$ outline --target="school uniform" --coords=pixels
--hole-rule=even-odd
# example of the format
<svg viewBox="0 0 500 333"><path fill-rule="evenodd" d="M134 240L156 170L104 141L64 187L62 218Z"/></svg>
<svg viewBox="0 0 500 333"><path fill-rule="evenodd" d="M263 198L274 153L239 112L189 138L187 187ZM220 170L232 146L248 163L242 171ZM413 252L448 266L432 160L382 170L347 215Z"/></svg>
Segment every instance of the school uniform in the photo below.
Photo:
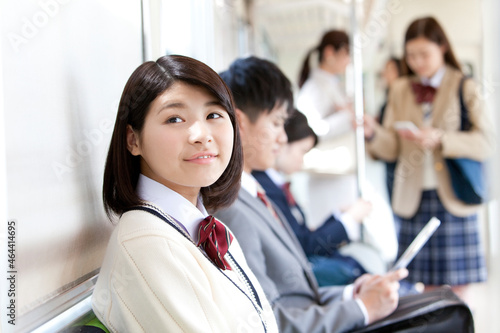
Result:
<svg viewBox="0 0 500 333"><path fill-rule="evenodd" d="M465 157L482 161L491 156L493 149L492 124L482 107L481 100L477 93L477 85L470 79L465 81L463 88L463 97L468 109L472 130L465 132L460 130L459 84L463 74L457 70L445 65L426 83L437 89L433 102L417 104L411 82L421 82L417 77L404 77L397 80L392 84L386 113L382 126L376 126L374 138L368 142L366 146L370 153L376 157L390 162L396 162L392 200L392 207L396 218L401 224L399 239L399 252L404 251L431 216L435 216L441 220L442 224L409 266L410 280L432 285L446 284L457 285L482 281L486 280L486 273L483 250L480 246L476 213L480 205L468 205L457 199L454 194L444 158ZM400 139L394 129L395 121L412 121L417 127L430 126L443 130L441 146L432 151L422 149L413 142Z"/></svg>
<svg viewBox="0 0 500 333"><path fill-rule="evenodd" d="M263 332L278 332L272 310L257 280L247 265L238 241L234 237L225 258L232 270L220 270L197 245L197 225L208 215L200 200L196 207L177 193L141 174L137 188L139 197L148 202L123 214L111 236L92 299L93 310L101 322L112 332L236 332L240 331Z"/></svg>
<svg viewBox="0 0 500 333"><path fill-rule="evenodd" d="M308 228L303 211L293 198L289 198L284 191L285 182L283 177L275 169L269 169L265 171L255 171L251 173L263 188L268 196L284 215L295 234L308 258L313 264L312 268L320 286L331 285L344 285L353 282L355 278L367 272L362 265L353 258L339 253L339 248L351 242L348 232L355 240L359 240L360 229L359 224L346 214L331 214L323 224L313 231Z"/></svg>
<svg viewBox="0 0 500 333"><path fill-rule="evenodd" d="M257 181L249 174L243 172L242 185L237 200L229 207L215 213L221 220L225 221L239 239L249 265L259 281L271 304L278 322L280 332L307 332L311 333L328 332L346 332L365 326L368 321L368 313L362 301L358 298L352 300L352 285L347 287L333 286L319 288L306 257L299 243L284 217L278 211L278 217L274 216L262 201L258 198Z"/></svg>

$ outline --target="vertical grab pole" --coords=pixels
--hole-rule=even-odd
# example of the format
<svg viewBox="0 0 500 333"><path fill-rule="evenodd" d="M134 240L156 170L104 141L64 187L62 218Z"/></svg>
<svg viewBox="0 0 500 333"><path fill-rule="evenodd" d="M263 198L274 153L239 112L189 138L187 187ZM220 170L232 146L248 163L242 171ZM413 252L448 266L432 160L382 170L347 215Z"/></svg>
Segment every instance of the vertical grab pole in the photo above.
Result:
<svg viewBox="0 0 500 333"><path fill-rule="evenodd" d="M149 0L141 0L140 4L141 14L141 32L142 46L141 44L143 62L152 60L152 51L151 20L151 10Z"/></svg>
<svg viewBox="0 0 500 333"><path fill-rule="evenodd" d="M357 180L357 191L358 197L364 198L365 180L365 148L363 120L364 112L363 87L363 75L362 52L361 45L356 42L360 40L357 13L356 9L358 0L351 0L351 14L350 21L351 25L350 48L351 56L353 67L354 102L355 119L356 123L355 134L356 166ZM364 242L364 225L360 223L360 229L361 241Z"/></svg>
<svg viewBox="0 0 500 333"><path fill-rule="evenodd" d="M350 49L353 68L354 102L354 107L356 124L355 135L355 140L357 172L357 189L359 197L363 197L365 186L365 147L363 121L364 111L363 88L363 75L362 52L362 46L356 42L360 40L358 22L356 8L358 0L351 0L351 13L350 22L351 24Z"/></svg>

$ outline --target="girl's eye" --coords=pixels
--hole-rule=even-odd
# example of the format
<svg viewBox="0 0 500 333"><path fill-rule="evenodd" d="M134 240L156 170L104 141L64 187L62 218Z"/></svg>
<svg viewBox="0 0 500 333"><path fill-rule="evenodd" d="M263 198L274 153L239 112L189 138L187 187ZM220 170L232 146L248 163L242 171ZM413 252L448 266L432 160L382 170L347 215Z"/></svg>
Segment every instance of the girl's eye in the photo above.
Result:
<svg viewBox="0 0 500 333"><path fill-rule="evenodd" d="M177 123L182 122L182 119L178 117L172 117L168 119L167 122L168 123Z"/></svg>
<svg viewBox="0 0 500 333"><path fill-rule="evenodd" d="M207 119L214 119L221 118L222 116L221 114L217 113L210 113L207 117Z"/></svg>

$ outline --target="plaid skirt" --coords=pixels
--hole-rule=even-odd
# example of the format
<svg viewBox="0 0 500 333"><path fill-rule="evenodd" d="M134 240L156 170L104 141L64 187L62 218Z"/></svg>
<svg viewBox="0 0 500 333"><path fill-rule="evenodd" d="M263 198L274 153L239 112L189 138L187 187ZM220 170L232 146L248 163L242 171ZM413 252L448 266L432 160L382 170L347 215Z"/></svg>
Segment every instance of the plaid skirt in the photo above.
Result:
<svg viewBox="0 0 500 333"><path fill-rule="evenodd" d="M408 266L409 273L408 280L414 283L421 282L427 285L462 285L477 282L481 282L487 280L487 273L483 249L480 242L477 214L464 217L456 217L445 210L435 190L422 192L422 197L419 209L413 218L407 219L395 216L395 222L400 224L398 257L403 253L431 217L436 216L441 222L440 226Z"/></svg>

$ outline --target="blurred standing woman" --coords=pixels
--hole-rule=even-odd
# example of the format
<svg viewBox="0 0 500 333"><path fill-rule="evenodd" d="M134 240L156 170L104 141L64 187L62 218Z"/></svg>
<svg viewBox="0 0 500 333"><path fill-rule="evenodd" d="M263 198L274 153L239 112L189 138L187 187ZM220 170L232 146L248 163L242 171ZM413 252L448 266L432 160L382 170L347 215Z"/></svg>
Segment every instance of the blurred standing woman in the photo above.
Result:
<svg viewBox="0 0 500 333"><path fill-rule="evenodd" d="M383 123L386 107L387 109L387 99L391 84L398 78L402 75L402 65L403 61L400 59L395 57L391 57L387 60L382 73L382 77L386 86L385 97L386 99L380 110L377 121L379 123ZM392 192L394 176L394 172L396 164L395 162L385 162L387 194L390 202L392 199Z"/></svg>
<svg viewBox="0 0 500 333"><path fill-rule="evenodd" d="M365 135L369 151L379 158L388 161L397 161L392 201L395 218L400 221L399 249L400 255L430 218L435 215L443 223L409 266L409 279L413 282L423 282L428 289L445 284L451 285L458 294L463 296L466 285L487 280L484 256L478 232L477 210L481 206L464 204L454 194L444 158L464 157L480 161L484 160L492 154L492 129L476 92L477 85L470 79L464 81L462 92L472 127L470 131L460 131L460 116L459 89L463 74L448 39L439 23L432 16L413 21L405 34L405 58L409 74L394 82L391 87L387 109L382 125L377 124L369 115L365 119ZM416 126L417 130L394 130L396 121L412 121Z"/></svg>
<svg viewBox="0 0 500 333"><path fill-rule="evenodd" d="M323 35L318 46L311 49L306 56L300 73L299 84L300 90L297 97L297 107L307 118L309 125L320 138L321 143L319 149L339 145L353 150L355 140L352 124L354 119L354 114L351 101L347 97L341 78L350 62L350 53L349 38L346 32L341 30L330 30ZM396 237L393 220L389 205L367 182L364 191L364 197L373 203L377 202L381 204L374 205L369 215L364 220L364 231L368 236L364 239L370 239L373 246L382 253L383 257L396 257ZM350 206L355 204L359 196L357 192L357 179L355 173L348 171L342 174L342 195L331 201L333 209L341 209L341 206ZM348 156L343 162L349 165L357 163L353 158L356 153L352 150ZM311 59L313 55L317 55L318 66L311 66ZM384 241L378 235L376 230L385 230ZM367 220L376 221L377 227L372 223L366 223ZM315 175L311 174L309 179L314 179ZM325 161L323 167L328 166L328 162Z"/></svg>
<svg viewBox="0 0 500 333"><path fill-rule="evenodd" d="M240 331L277 332L274 315L258 282L246 264L242 251L237 241L226 227L207 213L206 209L215 209L228 206L236 199L242 167L242 151L231 93L220 77L206 65L196 60L181 56L164 56L157 60L144 63L135 70L128 81L122 95L105 167L103 188L104 206L109 216L118 215L118 224L111 236L92 299L94 313L111 332L235 332Z"/></svg>
<svg viewBox="0 0 500 333"><path fill-rule="evenodd" d="M331 30L324 34L319 45L309 51L303 63L302 68L300 73L299 84L300 89L297 100L297 108L301 110L307 117L310 124L316 133L325 138L331 138L352 131L352 107L341 84L340 75L345 73L346 68L350 61L349 48L349 37L344 31L336 30ZM310 61L312 54L317 52L319 65L311 70Z"/></svg>

